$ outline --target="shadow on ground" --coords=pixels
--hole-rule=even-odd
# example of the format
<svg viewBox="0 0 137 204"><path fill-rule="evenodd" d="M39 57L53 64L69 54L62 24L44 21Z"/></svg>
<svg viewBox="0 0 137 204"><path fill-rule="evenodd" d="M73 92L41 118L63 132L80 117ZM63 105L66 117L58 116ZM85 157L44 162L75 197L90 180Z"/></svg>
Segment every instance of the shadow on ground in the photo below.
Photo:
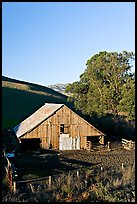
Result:
<svg viewBox="0 0 137 204"><path fill-rule="evenodd" d="M75 159L71 159L60 156L60 154L56 152L52 153L54 152L50 150L46 152L48 153L37 153L33 154L25 153L17 155L17 156L13 162L18 176L15 180L30 179L44 177L52 175L57 175L59 174L68 172L68 171L80 169L94 166L99 164L102 162L93 163L79 160Z"/></svg>

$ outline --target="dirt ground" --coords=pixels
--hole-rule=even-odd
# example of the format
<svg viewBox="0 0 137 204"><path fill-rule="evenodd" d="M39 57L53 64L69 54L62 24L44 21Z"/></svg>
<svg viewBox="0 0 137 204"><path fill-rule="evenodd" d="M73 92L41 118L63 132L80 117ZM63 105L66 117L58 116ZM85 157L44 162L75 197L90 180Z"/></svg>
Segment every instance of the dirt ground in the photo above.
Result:
<svg viewBox="0 0 137 204"><path fill-rule="evenodd" d="M44 152L22 153L18 155L17 156L14 162L16 170L18 175L17 180L23 180L43 177L45 176L61 174L61 173L66 172L77 169L81 169L90 168L93 166L99 166L104 168L108 168L110 167L114 168L118 171L123 165L126 169L130 166L132 167L135 161L135 150L126 150L121 148L119 149L113 148L109 151L106 146L106 148L102 148L96 149L90 152L86 150L67 150L63 151L45 150ZM47 157L49 154L49 158ZM29 177L27 176L25 175L29 175Z"/></svg>
<svg viewBox="0 0 137 204"><path fill-rule="evenodd" d="M86 166L86 162L88 166L93 165L99 165L105 168L106 167L112 167L119 168L122 166L122 162L125 167L132 165L134 165L133 164L135 160L135 150L127 150L123 149L117 150L109 150L105 149L103 150L90 152L86 151L78 150L80 151L63 151L61 155L61 158L67 158L67 161L74 163L78 163L79 160L79 164L85 163Z"/></svg>
<svg viewBox="0 0 137 204"><path fill-rule="evenodd" d="M127 195L130 201L135 200L135 178L134 174L135 170L135 150L127 150L120 148L113 148L109 150L105 147L100 148L96 148L90 152L86 150L70 150L62 151L48 150L36 152L23 152L18 153L13 162L17 171L18 176L15 181L22 181L20 182L16 182L16 186L18 194L8 194L4 190L3 196L3 200L7 202L18 200L17 202L28 202L33 200L33 198L37 200L36 202L43 202L43 197L47 201L52 202L55 197L58 202L66 201L69 192L71 192L71 189L76 190L73 197L69 197L70 201L73 198L76 203L79 199L84 201L82 195L88 194L87 201L92 201L95 199L97 203L98 201L98 197L94 196L95 190L97 190L97 195L104 197L99 197L99 199L104 199L104 203L107 202L105 199L111 199L115 196L115 200L119 195L118 199L122 199L125 200ZM39 178L33 182L33 187L36 192L32 194L32 190L30 187L28 180ZM49 186L49 176L51 176L52 185ZM102 193L107 191L103 191L103 189L108 189L106 194ZM41 178L46 177L47 180L41 180ZM129 167L132 167L132 175ZM122 166L124 166L123 170L121 172ZM23 183L22 180L26 180ZM118 182L122 182L122 184ZM109 198L107 197L109 194ZM21 201L26 200L28 201Z"/></svg>

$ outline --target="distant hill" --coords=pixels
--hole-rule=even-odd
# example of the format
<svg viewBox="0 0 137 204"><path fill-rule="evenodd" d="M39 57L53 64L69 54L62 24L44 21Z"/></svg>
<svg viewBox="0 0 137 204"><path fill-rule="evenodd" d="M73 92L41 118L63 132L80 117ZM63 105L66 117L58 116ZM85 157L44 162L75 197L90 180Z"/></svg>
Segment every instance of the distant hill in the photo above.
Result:
<svg viewBox="0 0 137 204"><path fill-rule="evenodd" d="M63 83L59 83L57 84L49 85L48 87L60 93L67 95L65 92L66 87L68 84L69 83L61 84Z"/></svg>
<svg viewBox="0 0 137 204"><path fill-rule="evenodd" d="M8 128L12 128L38 109L39 108L46 103L61 103L66 104L69 108L74 108L72 103L67 102L67 96L52 89L48 87L44 86L14 79L3 76L2 77L2 129Z"/></svg>

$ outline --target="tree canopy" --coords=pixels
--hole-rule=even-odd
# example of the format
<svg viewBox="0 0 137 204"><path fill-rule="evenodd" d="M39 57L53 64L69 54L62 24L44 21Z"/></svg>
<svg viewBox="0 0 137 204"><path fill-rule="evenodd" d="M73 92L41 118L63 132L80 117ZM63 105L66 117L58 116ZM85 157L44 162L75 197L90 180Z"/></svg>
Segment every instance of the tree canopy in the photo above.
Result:
<svg viewBox="0 0 137 204"><path fill-rule="evenodd" d="M79 110L81 110L83 114L88 114L86 115L92 116L93 113L97 113L99 115L104 115L108 113L112 113L116 117L121 114L125 114L128 119L135 120L135 75L131 72L132 64L135 54L132 52L123 51L122 53L102 51L96 54L89 59L86 64L86 68L84 72L80 76L80 80L68 85L66 88L66 92L70 94L68 100L73 101L75 106Z"/></svg>

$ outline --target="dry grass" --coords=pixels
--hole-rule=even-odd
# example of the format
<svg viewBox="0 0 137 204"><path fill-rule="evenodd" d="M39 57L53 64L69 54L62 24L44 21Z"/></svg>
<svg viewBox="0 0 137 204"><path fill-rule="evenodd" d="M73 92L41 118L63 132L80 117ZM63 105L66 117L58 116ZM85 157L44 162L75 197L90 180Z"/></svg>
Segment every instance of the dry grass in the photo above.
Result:
<svg viewBox="0 0 137 204"><path fill-rule="evenodd" d="M30 90L30 87L27 85L19 83L8 82L6 81L2 81L2 87L15 88L15 89L24 90Z"/></svg>
<svg viewBox="0 0 137 204"><path fill-rule="evenodd" d="M93 175L87 180L86 184L83 179L83 173L86 180L86 170L82 172L78 179L77 180L76 172L74 172L67 174L61 175L54 179L51 186L47 186L49 185L45 183L43 184L33 184L33 186L34 192L32 192L30 187L28 186L23 192L19 191L18 190L15 194L7 193L8 194L3 196L3 202L10 202L8 201L15 202L50 202L101 202L99 201L106 202L123 202L134 201L135 197L134 189L132 189L131 182L131 181L128 182L128 186L121 183L122 180L123 182L123 177L114 179L109 179L108 181L107 174L107 170L105 170L105 178L100 174L104 173L99 172L99 169L94 168L94 171L98 171L98 172L101 176L100 175L100 180L97 181L95 176ZM111 174L115 173L112 170Z"/></svg>
<svg viewBox="0 0 137 204"><path fill-rule="evenodd" d="M3 202L10 202L8 201L15 202L72 202L130 202L134 202L135 198L135 182L132 178L134 177L132 169L128 166L124 173L122 169L116 170L116 168L104 168L102 171L99 166L95 166L88 169L87 168L79 170L79 175L75 169L67 174L67 172L54 177L52 177L52 184L49 186L48 181L35 183L32 184L33 188L33 193L31 188L28 184L22 191L19 187L18 190L15 194L8 193L2 196ZM128 177L127 175L128 172Z"/></svg>
<svg viewBox="0 0 137 204"><path fill-rule="evenodd" d="M19 186L17 186L17 192L14 194L8 193L4 191L2 197L3 202L44 202L134 202L135 200L135 151L129 151L120 149L122 150L106 151L102 152L98 151L90 152L79 150L81 151L65 151L61 152L60 158L60 162L54 166L49 167L47 166L43 166L43 172L51 173L52 175L56 173L56 176L52 176L50 187L48 179L44 181L32 184L34 191L33 193L29 185L23 187L23 189ZM31 162L32 156L29 163L33 166L36 171L36 165L38 160L40 162L37 156L35 161L33 157L33 163ZM23 161L18 164L26 166L25 162L26 160L24 156L24 158L18 157L19 161ZM125 165L122 169L122 162ZM26 155L28 159L29 157ZM23 170L22 175L23 177Z"/></svg>

